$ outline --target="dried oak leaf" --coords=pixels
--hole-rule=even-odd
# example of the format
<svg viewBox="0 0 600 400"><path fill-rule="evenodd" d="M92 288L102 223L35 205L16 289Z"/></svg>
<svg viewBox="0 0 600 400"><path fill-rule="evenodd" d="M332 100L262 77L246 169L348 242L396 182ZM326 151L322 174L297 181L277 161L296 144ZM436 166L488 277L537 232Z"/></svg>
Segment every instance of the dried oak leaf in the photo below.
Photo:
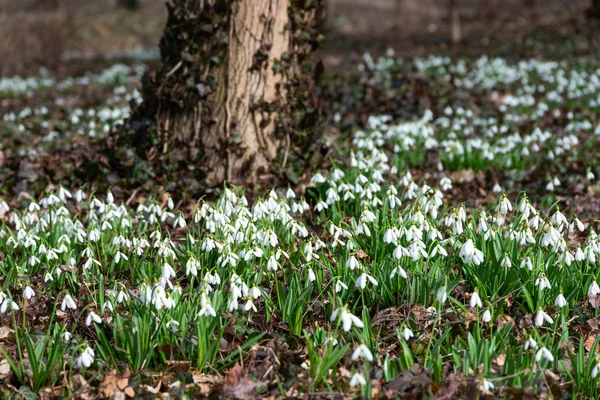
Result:
<svg viewBox="0 0 600 400"><path fill-rule="evenodd" d="M226 398L230 398L243 400L248 399L254 399L258 398L257 388L261 386L261 383L253 381L247 378L247 373L240 364L236 364L229 372L223 383L223 392Z"/></svg>

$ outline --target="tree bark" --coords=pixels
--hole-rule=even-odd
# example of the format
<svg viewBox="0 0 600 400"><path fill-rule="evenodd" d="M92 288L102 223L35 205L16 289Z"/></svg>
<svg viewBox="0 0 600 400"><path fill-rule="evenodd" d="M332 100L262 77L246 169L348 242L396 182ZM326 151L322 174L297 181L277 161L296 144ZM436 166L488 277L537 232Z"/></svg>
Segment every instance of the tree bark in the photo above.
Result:
<svg viewBox="0 0 600 400"><path fill-rule="evenodd" d="M591 0L591 7L588 9L587 14L589 18L591 18L600 19L600 0Z"/></svg>
<svg viewBox="0 0 600 400"><path fill-rule="evenodd" d="M459 0L449 0L449 10L451 25L451 36L453 44L459 43L462 39L461 27L460 16L460 11L457 2Z"/></svg>
<svg viewBox="0 0 600 400"><path fill-rule="evenodd" d="M122 8L133 11L133 10L137 10L139 7L139 0L117 0L117 7Z"/></svg>
<svg viewBox="0 0 600 400"><path fill-rule="evenodd" d="M285 164L288 156L282 149L289 148L294 136L283 128L292 112L309 110L310 106L306 101L298 103L297 97L306 100L306 82L309 77L299 66L309 58L310 52L305 50L307 43L303 30L308 34L316 21L314 10L307 12L306 1L290 0L176 0L168 5L169 16L160 47L163 65L159 73L144 92L143 114L155 120L155 134L150 130L136 136L148 159L169 165L202 171L206 180L214 184L226 181L233 184L254 183L271 172L274 163Z"/></svg>

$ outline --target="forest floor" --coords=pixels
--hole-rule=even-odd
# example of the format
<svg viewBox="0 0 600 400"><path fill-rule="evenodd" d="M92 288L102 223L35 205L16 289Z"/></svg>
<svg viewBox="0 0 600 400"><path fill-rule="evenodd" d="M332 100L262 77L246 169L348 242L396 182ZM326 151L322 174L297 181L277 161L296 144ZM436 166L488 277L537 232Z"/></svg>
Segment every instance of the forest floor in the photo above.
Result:
<svg viewBox="0 0 600 400"><path fill-rule="evenodd" d="M83 40L57 47L61 56L46 64L33 53L5 64L0 83L0 389L6 398L178 398L182 397L269 398L597 398L599 393L599 239L600 185L600 66L596 57L597 25L582 18L577 2L538 13L535 25L528 16L509 18L516 9L502 8L493 30L473 16L462 43L451 47L432 15L418 12L427 32L402 20L405 32L397 37L358 23L364 9L357 0L333 21L340 25L317 55L329 68L318 91L328 105L323 127L326 158L296 182L261 188L227 188L200 199L202 186L195 178L176 173L160 176L132 161L129 170L116 170L98 144L121 125L140 98L141 74L157 65L157 52L150 47L163 20L155 10L143 15L149 24L123 24L125 14L82 23L96 33L76 35ZM379 24L384 30L397 23L393 18ZM394 4L381 2L385 16Z"/></svg>

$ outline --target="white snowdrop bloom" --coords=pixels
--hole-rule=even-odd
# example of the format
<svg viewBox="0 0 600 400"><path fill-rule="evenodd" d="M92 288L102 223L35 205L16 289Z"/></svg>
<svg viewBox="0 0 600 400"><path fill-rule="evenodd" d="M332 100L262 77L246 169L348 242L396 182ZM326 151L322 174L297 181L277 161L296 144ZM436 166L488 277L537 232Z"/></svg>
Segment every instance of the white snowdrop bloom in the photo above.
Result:
<svg viewBox="0 0 600 400"><path fill-rule="evenodd" d="M180 325L181 324L177 321L173 319L172 319L166 323L166 328L170 330L172 332L177 332Z"/></svg>
<svg viewBox="0 0 600 400"><path fill-rule="evenodd" d="M181 227L182 228L186 228L186 222L182 214L181 214L174 220L173 224L173 228Z"/></svg>
<svg viewBox="0 0 600 400"><path fill-rule="evenodd" d="M537 352L535 358L536 362L540 362L542 358L543 358L553 363L554 359L554 358L550 351L545 347L541 347Z"/></svg>
<svg viewBox="0 0 600 400"><path fill-rule="evenodd" d="M88 346L86 346L82 353L76 360L74 364L75 368L81 369L85 368L89 368L94 361L95 354L93 350Z"/></svg>
<svg viewBox="0 0 600 400"><path fill-rule="evenodd" d="M480 265L483 261L483 252L475 248L473 241L469 238L463 245L459 253L459 256L462 257L464 262L467 263L473 261L475 265Z"/></svg>
<svg viewBox="0 0 600 400"><path fill-rule="evenodd" d="M543 326L544 322L544 321L550 324L554 322L552 318L546 313L541 309L538 309L538 310L535 316L535 325L539 327Z"/></svg>
<svg viewBox="0 0 600 400"><path fill-rule="evenodd" d="M569 226L569 231L570 233L574 232L575 228L576 228L581 232L585 231L585 227L584 223L577 218L575 218L571 224Z"/></svg>
<svg viewBox="0 0 600 400"><path fill-rule="evenodd" d="M193 257L190 257L186 263L186 275L190 275L197 276L197 269L200 265L198 261Z"/></svg>
<svg viewBox="0 0 600 400"><path fill-rule="evenodd" d="M348 311L346 307L337 308L332 314L331 319L332 323L339 315L339 318L342 323L343 331L347 332L351 329L352 325L354 325L359 328L363 328L364 326L362 320L354 315Z"/></svg>
<svg viewBox="0 0 600 400"><path fill-rule="evenodd" d="M103 322L102 321L100 317L94 312L92 310L87 316L85 321L86 325L86 326L90 326L92 322L99 323Z"/></svg>
<svg viewBox="0 0 600 400"><path fill-rule="evenodd" d="M552 226L550 226L545 234L543 235L541 245L547 247L556 247L559 242L561 238L561 236L558 230L557 230Z"/></svg>
<svg viewBox="0 0 600 400"><path fill-rule="evenodd" d="M588 171L586 175L586 178L591 181L595 179L595 176L593 172L592 171Z"/></svg>
<svg viewBox="0 0 600 400"><path fill-rule="evenodd" d="M512 211L512 205L508 198L505 196L503 196L499 206L499 209L501 214L505 215L510 211Z"/></svg>
<svg viewBox="0 0 600 400"><path fill-rule="evenodd" d="M574 259L574 256L568 251L564 251L558 259L556 264L559 264L564 262L567 266L570 266L572 263Z"/></svg>
<svg viewBox="0 0 600 400"><path fill-rule="evenodd" d="M368 280L369 281L370 281L373 286L377 286L378 284L377 280L375 278L368 274L363 272L358 278L356 282L355 286L361 289L365 289Z"/></svg>
<svg viewBox="0 0 600 400"><path fill-rule="evenodd" d="M287 188L289 189L286 192L286 198L289 199L295 199L296 197L295 193L294 192L291 188Z"/></svg>
<svg viewBox="0 0 600 400"><path fill-rule="evenodd" d="M360 358L363 358L368 361L371 362L373 361L373 356L371 352L367 346L363 344L359 344L353 352L351 357L352 361L355 361Z"/></svg>
<svg viewBox="0 0 600 400"><path fill-rule="evenodd" d="M352 255L346 262L345 266L351 270L352 270L356 269L360 267L360 265L358 261L355 256Z"/></svg>
<svg viewBox="0 0 600 400"><path fill-rule="evenodd" d="M534 283L534 284L540 288L540 290L549 289L551 288L551 285L546 275L542 274L541 276L537 277Z"/></svg>
<svg viewBox="0 0 600 400"><path fill-rule="evenodd" d="M35 292L33 290L30 286L26 286L24 290L23 291L23 298L29 300L35 296Z"/></svg>
<svg viewBox="0 0 600 400"><path fill-rule="evenodd" d="M561 292L556 298L554 302L554 305L559 308L565 307L567 304L567 302L563 294Z"/></svg>
<svg viewBox="0 0 600 400"><path fill-rule="evenodd" d="M556 212L551 217L550 221L554 226L559 227L563 225L566 225L568 222L565 216L557 208Z"/></svg>
<svg viewBox="0 0 600 400"><path fill-rule="evenodd" d="M250 294L253 299L256 299L262 296L260 289L256 286L255 286L250 289Z"/></svg>
<svg viewBox="0 0 600 400"><path fill-rule="evenodd" d="M278 269L278 265L279 265L274 255L271 255L267 263L267 270L270 271L275 271Z"/></svg>
<svg viewBox="0 0 600 400"><path fill-rule="evenodd" d="M436 294L436 298L439 303L443 304L445 303L447 299L447 295L446 288L447 287L443 286L438 289Z"/></svg>
<svg viewBox="0 0 600 400"><path fill-rule="evenodd" d="M212 306L210 301L207 296L205 292L202 292L201 297L200 310L198 313L199 318L203 316L207 317L212 316L212 317L216 317L216 312Z"/></svg>
<svg viewBox="0 0 600 400"><path fill-rule="evenodd" d="M492 317L491 318L491 313L490 311L486 309L483 314L482 317L482 321L486 323L490 322Z"/></svg>
<svg viewBox="0 0 600 400"><path fill-rule="evenodd" d="M537 349L538 346L536 341L531 337L529 337L524 344L524 349L527 350L530 348L533 349Z"/></svg>
<svg viewBox="0 0 600 400"><path fill-rule="evenodd" d="M494 193L498 193L502 192L503 189L502 188L497 182L493 187L492 190Z"/></svg>
<svg viewBox="0 0 600 400"><path fill-rule="evenodd" d="M248 299L246 303L245 302L243 309L245 310L243 311L248 311L252 309L255 312L257 312L257 309L252 300L253 299Z"/></svg>
<svg viewBox="0 0 600 400"><path fill-rule="evenodd" d="M70 294L66 294L61 304L61 311L65 312L64 311L68 308L69 309L75 310L77 307L77 306Z"/></svg>
<svg viewBox="0 0 600 400"><path fill-rule="evenodd" d="M487 379L485 378L484 377L481 381L480 388L482 391L493 391L495 387L493 383Z"/></svg>
<svg viewBox="0 0 600 400"><path fill-rule="evenodd" d="M397 242L399 235L397 228L393 227L395 228L390 228L386 230L383 237L383 241L388 244Z"/></svg>
<svg viewBox="0 0 600 400"><path fill-rule="evenodd" d="M326 179L322 174L318 173L311 178L311 182L318 184L326 182Z"/></svg>
<svg viewBox="0 0 600 400"><path fill-rule="evenodd" d="M580 247L577 247L575 253L574 259L579 262L584 261L585 259L585 255L583 251L582 251Z"/></svg>
<svg viewBox="0 0 600 400"><path fill-rule="evenodd" d="M316 276L312 268L309 268L308 271L308 281L310 282L314 282L316 280Z"/></svg>
<svg viewBox="0 0 600 400"><path fill-rule="evenodd" d="M526 258L522 260L520 264L520 268L526 268L530 270L531 272L533 269L533 264L530 258L528 257L526 257Z"/></svg>
<svg viewBox="0 0 600 400"><path fill-rule="evenodd" d="M336 293L338 293L342 290L344 290L348 289L348 287L345 283L340 280L337 280L335 285L335 289Z"/></svg>
<svg viewBox="0 0 600 400"><path fill-rule="evenodd" d="M593 296L600 294L600 287L597 283L595 279L590 285L587 291L588 295L595 295Z"/></svg>
<svg viewBox="0 0 600 400"><path fill-rule="evenodd" d="M162 276L165 280L169 280L171 278L175 278L176 276L175 270L173 268L169 263L164 263L163 265L162 272Z"/></svg>
<svg viewBox="0 0 600 400"><path fill-rule="evenodd" d="M127 300L128 298L126 293L122 290L120 290L118 294L116 299L118 304L120 304Z"/></svg>
<svg viewBox="0 0 600 400"><path fill-rule="evenodd" d="M319 201L315 206L315 210L318 212L320 212L324 210L324 209L328 209L329 207L327 203L323 201Z"/></svg>
<svg viewBox="0 0 600 400"><path fill-rule="evenodd" d="M444 177L441 178L439 183L440 187L443 191L447 191L451 189L452 189L452 180L449 178L444 176Z"/></svg>
<svg viewBox="0 0 600 400"><path fill-rule="evenodd" d="M67 331L62 334L62 339L66 342L70 341L70 340L72 336L73 335L69 332Z"/></svg>
<svg viewBox="0 0 600 400"><path fill-rule="evenodd" d="M597 363L594 367L591 372L591 375L592 379L595 379L598 375L600 371L600 364Z"/></svg>
<svg viewBox="0 0 600 400"><path fill-rule="evenodd" d="M351 378L349 384L352 387L359 385L363 386L366 385L366 381L362 374L361 374L357 372Z"/></svg>
<svg viewBox="0 0 600 400"><path fill-rule="evenodd" d="M114 203L114 197L111 191L109 190L107 194L107 203L110 204Z"/></svg>
<svg viewBox="0 0 600 400"><path fill-rule="evenodd" d="M482 308L483 306L482 302L479 295L477 291L474 291L471 296L470 303L469 303L471 308L476 307Z"/></svg>
<svg viewBox="0 0 600 400"><path fill-rule="evenodd" d="M401 334L405 341L407 341L411 338L415 336L414 335L411 329L405 327L402 332Z"/></svg>
<svg viewBox="0 0 600 400"><path fill-rule="evenodd" d="M512 263L509 256L508 255L504 255L506 256L502 259L501 266L504 268L510 268L512 265Z"/></svg>
<svg viewBox="0 0 600 400"><path fill-rule="evenodd" d="M397 274L402 277L402 278L407 279L407 274L405 270L399 265L394 268L393 268L391 273L390 275L390 279L395 278L393 277Z"/></svg>

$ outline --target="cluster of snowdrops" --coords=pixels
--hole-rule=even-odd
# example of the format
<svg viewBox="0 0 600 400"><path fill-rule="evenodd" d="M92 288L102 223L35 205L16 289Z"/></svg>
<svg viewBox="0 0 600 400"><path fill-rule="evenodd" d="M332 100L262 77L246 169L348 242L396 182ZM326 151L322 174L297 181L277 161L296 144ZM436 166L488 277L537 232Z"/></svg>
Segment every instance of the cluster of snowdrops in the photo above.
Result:
<svg viewBox="0 0 600 400"><path fill-rule="evenodd" d="M241 192L229 187L215 203L200 201L189 215L176 210L172 200L150 201L133 208L115 202L112 195L60 188L18 210L1 203L0 270L3 276L0 311L24 343L14 355L2 350L18 379L38 387L55 382L64 363L75 369L110 369L125 365L134 370L157 367L167 361L157 348L171 344L177 359L190 360L198 370L230 365L265 335L248 329L255 320L281 319L289 331L307 342L306 372L316 384L330 385L338 364L349 353L351 376L334 381L340 388L357 387L368 393L372 367L381 367L387 380L417 362L432 370L438 380L447 361L486 393L494 390L496 384L531 386L548 367L573 377L584 392L595 393L599 365L593 357L562 344L570 340L570 311L587 300L593 305L600 292L596 279L600 237L574 215L564 215L560 209L537 210L524 195L512 200L500 193L494 206L476 211L444 203L444 192L452 187L452 181L444 176L435 186L415 182L409 172L399 172L381 147L390 128L383 117L372 121L378 128L355 135L349 168L333 167L312 176L313 188L301 199L293 189L272 192L250 204ZM409 311L389 329L396 330L397 342L391 349L382 347L382 332L370 323L377 311L400 306ZM41 338L20 324L26 309L49 303L48 323ZM238 350L223 354L219 346L225 327L233 326L248 339ZM454 335L446 318L449 312L459 316L462 335ZM309 315L313 302L320 302L319 316ZM320 322L318 329L308 323L316 317ZM419 309L421 321L410 310Z"/></svg>

